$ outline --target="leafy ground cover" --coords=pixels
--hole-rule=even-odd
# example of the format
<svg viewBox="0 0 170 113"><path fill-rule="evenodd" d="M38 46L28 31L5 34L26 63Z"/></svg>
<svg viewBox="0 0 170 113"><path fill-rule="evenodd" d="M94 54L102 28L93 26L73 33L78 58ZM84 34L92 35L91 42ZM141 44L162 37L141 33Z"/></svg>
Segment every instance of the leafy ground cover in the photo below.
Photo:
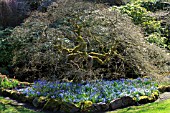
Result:
<svg viewBox="0 0 170 113"><path fill-rule="evenodd" d="M19 85L19 81L12 79L4 79L3 82L1 77L0 80L1 81L0 84L0 88L14 88Z"/></svg>
<svg viewBox="0 0 170 113"><path fill-rule="evenodd" d="M9 41L10 36L12 32L12 28L8 27L10 28L3 29L0 25L0 72L5 74L9 74L9 72L7 72L7 66L11 65L12 57L13 57L12 52L14 45L13 47Z"/></svg>
<svg viewBox="0 0 170 113"><path fill-rule="evenodd" d="M11 101L9 100L7 100L2 97L0 97L0 113L39 113L29 109L27 109L22 106L17 106L11 105Z"/></svg>
<svg viewBox="0 0 170 113"><path fill-rule="evenodd" d="M137 100L138 102L139 97L142 96L151 96L153 92L158 92L157 85L158 84L152 81L152 80L147 78L143 79L141 78L137 78L139 79L126 79L107 81L100 81L92 82L76 83L68 82L62 83L58 82L38 81L36 81L32 87L28 87L24 89L19 89L20 92L29 96L37 97L42 96L44 96L50 98L54 98L63 100L67 102L72 102L76 103L86 101L88 100L93 102L94 103L102 102L107 103L114 99L119 98L125 96L129 96Z"/></svg>
<svg viewBox="0 0 170 113"><path fill-rule="evenodd" d="M170 103L170 99L163 101L158 103L158 102L153 103L149 103L145 105L139 106L134 106L122 109L120 109L116 111L106 112L109 113L169 113L170 109L170 105L169 107Z"/></svg>
<svg viewBox="0 0 170 113"><path fill-rule="evenodd" d="M166 11L167 13L166 15L168 19L168 7L170 7L170 6L168 3L164 3L160 0L154 0L150 1L144 0L146 1L139 0L129 4L128 4L124 6L119 7L119 8L121 12L126 14L131 17L133 21L136 25L140 25L141 27L144 31L144 35L145 35L148 42L150 43L154 43L161 47L169 49L169 43L168 32L169 32L168 23L166 26L166 22L162 21L164 19L160 19L153 15L156 15L156 13L158 10L161 11ZM151 13L152 15L150 15Z"/></svg>

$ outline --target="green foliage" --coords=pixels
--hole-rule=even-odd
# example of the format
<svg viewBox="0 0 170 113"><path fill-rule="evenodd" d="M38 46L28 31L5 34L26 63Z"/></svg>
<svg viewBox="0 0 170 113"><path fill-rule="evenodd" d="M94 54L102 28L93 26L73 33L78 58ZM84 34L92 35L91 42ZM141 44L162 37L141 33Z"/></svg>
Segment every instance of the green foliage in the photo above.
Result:
<svg viewBox="0 0 170 113"><path fill-rule="evenodd" d="M0 88L16 88L14 87L18 86L19 83L20 82L14 79L10 79L4 78L5 79L0 78L0 82L1 80L0 84Z"/></svg>
<svg viewBox="0 0 170 113"><path fill-rule="evenodd" d="M147 40L149 40L147 41L151 43L155 43L159 46L162 46L164 48L167 46L166 43L167 40L166 37L161 37L161 35L160 34L156 32L157 33L153 33L149 35Z"/></svg>
<svg viewBox="0 0 170 113"><path fill-rule="evenodd" d="M148 15L148 11L138 3L134 4L129 4L125 6L122 6L120 9L122 13L124 13L128 14L128 16L132 17L132 21L133 20L135 24L140 25L144 28L148 35L149 34L155 32L160 32L161 28L161 22L156 20L155 18Z"/></svg>
<svg viewBox="0 0 170 113"><path fill-rule="evenodd" d="M144 6L144 8L148 10L146 11L150 11L154 12L160 10L168 10L168 9L170 6L170 4L168 4L168 0L167 3L165 3L161 0L157 0L155 1L150 1L142 2L140 3L143 8ZM164 1L166 2L165 0Z"/></svg>
<svg viewBox="0 0 170 113"><path fill-rule="evenodd" d="M14 48L15 45L12 45L10 41L9 42L10 38L10 35L12 31L12 28L7 28L5 29L1 29L0 32L0 67L4 67L11 64L12 58L13 58L13 54L12 52Z"/></svg>
<svg viewBox="0 0 170 113"><path fill-rule="evenodd" d="M167 26L163 26L161 25L162 21L155 18L155 17L148 15L152 12L149 11L154 11L162 9L162 10L167 7L168 7L167 4L165 4L160 1L137 1L132 4L128 4L119 8L123 14L124 13L125 13L132 18L133 22L138 25L139 25L143 28L145 32L145 36L147 37L148 35L148 41L152 43L154 42L159 46L168 48L169 47L168 35L169 28ZM156 32L156 36L155 34Z"/></svg>
<svg viewBox="0 0 170 113"><path fill-rule="evenodd" d="M143 28L144 28L148 35L149 34L156 32L161 34L161 29L162 31L161 25L161 21L152 20L150 21L146 21L142 23Z"/></svg>
<svg viewBox="0 0 170 113"><path fill-rule="evenodd" d="M141 4L127 4L127 5L120 7L120 9L122 13L126 13L128 16L132 17L132 21L133 20L135 24L140 24L147 21L153 20L153 18L149 16L147 16L147 10L144 8L139 5Z"/></svg>

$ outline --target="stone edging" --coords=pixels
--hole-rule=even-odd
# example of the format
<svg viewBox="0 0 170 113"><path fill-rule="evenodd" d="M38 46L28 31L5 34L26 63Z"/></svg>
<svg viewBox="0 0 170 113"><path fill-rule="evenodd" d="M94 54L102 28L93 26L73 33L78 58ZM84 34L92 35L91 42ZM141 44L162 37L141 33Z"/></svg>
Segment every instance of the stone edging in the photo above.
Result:
<svg viewBox="0 0 170 113"><path fill-rule="evenodd" d="M26 103L28 103L38 108L42 108L43 110L47 110L57 112L55 111L66 112L74 113L77 112L86 112L103 111L114 110L119 108L123 108L129 106L141 104L145 104L151 102L153 102L157 100L159 95L157 92L153 93L150 97L146 96L142 96L140 97L138 102L137 102L132 98L128 96L126 96L113 100L109 103L101 103L103 102L97 103L93 103L90 101L81 102L77 104L72 103L64 102L61 100L54 99L50 99L45 97L36 97L36 98L25 96L25 95L20 93L15 90L3 89L2 87L0 90L0 94L4 96L8 96L12 98L20 101ZM164 86L158 87L158 90L161 92L170 91L170 85L168 86Z"/></svg>
<svg viewBox="0 0 170 113"><path fill-rule="evenodd" d="M170 85L166 86L159 86L158 89L161 93L166 92L170 92Z"/></svg>

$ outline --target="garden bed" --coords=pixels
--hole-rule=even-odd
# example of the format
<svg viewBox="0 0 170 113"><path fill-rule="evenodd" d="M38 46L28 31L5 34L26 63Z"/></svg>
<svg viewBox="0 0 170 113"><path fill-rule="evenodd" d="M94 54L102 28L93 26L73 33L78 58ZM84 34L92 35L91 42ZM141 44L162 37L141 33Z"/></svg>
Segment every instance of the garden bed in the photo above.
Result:
<svg viewBox="0 0 170 113"><path fill-rule="evenodd" d="M75 83L65 83L55 82L54 86L54 82L40 81L35 82L33 85L30 85L26 87L21 87L13 89L7 89L1 88L0 90L0 94L4 96L8 96L14 99L18 100L22 102L28 103L38 108L42 108L43 110L47 110L55 112L57 111L64 112L86 112L103 111L114 110L119 108L123 108L128 106L135 105L144 104L148 103L153 102L158 99L159 94L158 89L160 92L169 91L170 86L164 86L158 87L157 88L156 83L152 82L148 79L143 79L139 78L134 80L128 79L124 79L112 81L103 81L91 82ZM104 88L105 91L99 93L103 95L103 96L98 95L98 91L102 91L101 88ZM46 92L51 92L51 94L42 95ZM63 97L60 92L61 92L61 90L65 90L63 92ZM154 89L152 90L148 90L147 88ZM119 94L118 93L119 91L123 91ZM74 100L73 97L68 97L70 96L74 96ZM96 94L92 96L93 95L95 91ZM66 91L71 91L69 95L69 92ZM118 94L113 94L116 92ZM106 96L110 98L103 97ZM98 89L94 88L98 87ZM72 90L70 89L68 88L72 88ZM110 96L113 95L113 97ZM53 89L54 91L51 90ZM132 92L127 92L130 91ZM89 98L88 96L89 93Z"/></svg>
<svg viewBox="0 0 170 113"><path fill-rule="evenodd" d="M93 103L90 101L85 101L78 104L71 103L62 101L62 100L55 99L43 97L37 97L33 98L33 97L26 96L14 90L1 89L0 92L3 96L7 96L12 97L12 98L20 101L23 102L31 104L34 106L38 108L42 108L44 110L56 111L65 112L88 112L101 111L114 110L120 108L122 108L133 105L137 105L137 103L141 103L142 104L155 101L158 97L158 95L157 94L153 94L152 97L142 96L141 96L139 101L137 102L132 98L128 96L124 96L120 98L112 100L110 103L102 103L104 102L97 103Z"/></svg>
<svg viewBox="0 0 170 113"><path fill-rule="evenodd" d="M87 2L74 2L71 0L67 0L67 2L54 2L51 6L47 7L51 2L46 4L45 1L41 3L37 2L29 4L34 6L29 11L37 9L44 12L31 12L31 14L22 25L15 28L0 29L1 33L0 45L1 49L0 58L0 72L10 75L10 77L17 78L23 81L33 81L42 78L54 78L58 80L72 80L72 82L48 81L42 80L31 83L21 82L15 79L8 79L6 75L0 74L0 95L7 96L25 103L28 103L37 108L44 110L55 112L88 112L113 110L133 105L138 105L153 102L158 99L160 93L170 91L170 86L160 86L150 78L124 79L119 79L123 77L126 78L149 75L158 75L163 72L169 75L169 53L160 48L170 49L168 27L169 29L168 18L168 12L161 15L156 15L156 11L167 12L169 4L158 1L153 2L139 1L119 7L114 6L109 8L104 5L98 5ZM15 25L8 16L11 17L13 13L7 10L6 13L1 14L5 16L1 23L3 27L8 27L8 24ZM14 10L14 8L4 0L3 2L8 5ZM90 81L95 78L98 79L107 79L105 80L100 80ZM142 27L141 29L135 25ZM156 43L154 45L148 43ZM21 18L11 19L16 20ZM4 14L10 14L7 16ZM24 14L22 18L25 18Z"/></svg>

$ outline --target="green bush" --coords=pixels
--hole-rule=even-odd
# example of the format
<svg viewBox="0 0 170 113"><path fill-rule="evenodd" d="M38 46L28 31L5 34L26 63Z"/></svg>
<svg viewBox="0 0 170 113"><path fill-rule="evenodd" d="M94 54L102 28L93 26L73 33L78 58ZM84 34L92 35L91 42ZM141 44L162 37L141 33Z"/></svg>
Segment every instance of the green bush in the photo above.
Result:
<svg viewBox="0 0 170 113"><path fill-rule="evenodd" d="M161 0L155 0L157 1L153 1L141 2L141 6L145 8L149 11L156 12L154 11L163 10L167 10L170 6L170 4L168 2L166 3L165 4L166 0L165 2Z"/></svg>
<svg viewBox="0 0 170 113"><path fill-rule="evenodd" d="M147 41L151 43L155 43L159 46L162 46L163 48L167 47L166 42L167 41L166 37L160 37L162 36L158 33L154 33L149 35L147 40L149 40Z"/></svg>
<svg viewBox="0 0 170 113"><path fill-rule="evenodd" d="M3 79L3 81L1 77L0 80L0 88L15 88L17 85L18 87L19 81L12 79Z"/></svg>
<svg viewBox="0 0 170 113"><path fill-rule="evenodd" d="M162 21L161 20L156 18L156 16L150 16L151 12L152 14L154 13L149 11L154 11L166 8L168 6L166 5L160 1L156 1L152 0L154 1L138 1L131 4L128 4L124 6L122 6L118 9L122 12L120 13L124 13L131 17L133 21L136 25L140 25L144 31L145 36L148 37L149 35L148 41L153 43L154 42L159 46L169 48L169 42L168 33L169 29L168 26L162 25ZM163 38L157 38L153 38L153 34L155 37L155 33L160 36L157 36L159 37L161 36ZM161 41L161 43L160 44L160 40L163 40L165 41ZM163 37L167 38L165 40ZM163 4L165 5L161 5L162 4ZM161 6L159 7L160 4ZM161 45L158 45L159 44Z"/></svg>
<svg viewBox="0 0 170 113"><path fill-rule="evenodd" d="M161 26L161 21L152 20L150 21L146 21L142 23L142 25L146 32L146 35L156 32L161 34L162 29Z"/></svg>
<svg viewBox="0 0 170 113"><path fill-rule="evenodd" d="M147 15L147 10L144 8L139 5L141 4L136 4L138 3L134 4L128 4L119 8L121 11L121 13L125 13L129 16L132 17L133 22L136 24L140 24L144 22L153 20L153 18Z"/></svg>
<svg viewBox="0 0 170 113"><path fill-rule="evenodd" d="M11 41L9 41L10 39L10 35L12 31L12 28L8 28L4 29L1 29L0 32L0 67L6 67L7 65L11 65L12 57L13 59L13 54L12 52L14 48L14 45L11 44Z"/></svg>
<svg viewBox="0 0 170 113"><path fill-rule="evenodd" d="M129 4L125 6L120 7L121 12L124 13L125 13L132 18L133 22L138 25L141 25L144 29L146 33L146 35L150 34L154 32L161 32L161 21L157 21L156 18L152 17L147 14L149 13L143 6L142 8L140 3L135 3L137 4Z"/></svg>

